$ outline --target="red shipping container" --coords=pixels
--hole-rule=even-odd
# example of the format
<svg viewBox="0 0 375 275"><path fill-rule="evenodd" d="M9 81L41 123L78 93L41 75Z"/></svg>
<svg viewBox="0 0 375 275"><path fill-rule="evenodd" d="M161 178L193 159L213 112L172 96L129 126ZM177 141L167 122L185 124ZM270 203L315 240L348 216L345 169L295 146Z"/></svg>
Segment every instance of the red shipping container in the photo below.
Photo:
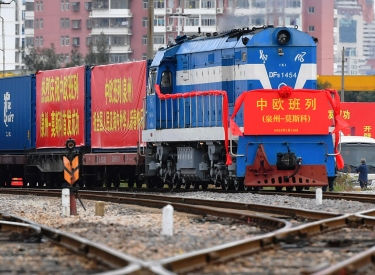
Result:
<svg viewBox="0 0 375 275"><path fill-rule="evenodd" d="M85 144L84 135L85 131L84 126L84 121L85 115L84 111L85 89L85 66L47 71L41 71L36 74L36 148L58 148L65 147L66 140L70 138L75 139L77 147Z"/></svg>
<svg viewBox="0 0 375 275"><path fill-rule="evenodd" d="M144 113L143 106L143 98L145 97L146 83L146 61L100 66L96 66L92 69L91 86L91 103L92 109L91 140L92 148L117 148L136 147L139 137L139 131L144 122L140 123Z"/></svg>

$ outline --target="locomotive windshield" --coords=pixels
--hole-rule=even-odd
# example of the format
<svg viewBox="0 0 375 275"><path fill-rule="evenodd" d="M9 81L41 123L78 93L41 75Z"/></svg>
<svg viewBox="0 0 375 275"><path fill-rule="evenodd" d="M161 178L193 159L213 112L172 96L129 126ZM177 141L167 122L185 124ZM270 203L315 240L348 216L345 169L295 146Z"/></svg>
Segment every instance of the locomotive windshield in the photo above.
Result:
<svg viewBox="0 0 375 275"><path fill-rule="evenodd" d="M157 73L157 69L150 69L148 81L147 92L148 95L152 95L155 94L155 86Z"/></svg>
<svg viewBox="0 0 375 275"><path fill-rule="evenodd" d="M164 94L171 94L172 92L172 72L170 71L165 71L162 73L161 82L161 92Z"/></svg>

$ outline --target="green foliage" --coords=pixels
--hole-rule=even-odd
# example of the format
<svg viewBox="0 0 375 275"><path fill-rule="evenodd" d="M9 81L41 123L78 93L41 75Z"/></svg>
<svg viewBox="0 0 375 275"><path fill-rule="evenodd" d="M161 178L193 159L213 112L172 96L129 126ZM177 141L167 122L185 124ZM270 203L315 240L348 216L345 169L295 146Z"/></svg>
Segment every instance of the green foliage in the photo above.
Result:
<svg viewBox="0 0 375 275"><path fill-rule="evenodd" d="M62 55L56 53L55 48L53 43L50 48L29 48L29 53L24 55L23 58L26 67L28 71L35 72L41 70L51 70L60 68L62 63L63 59Z"/></svg>
<svg viewBox="0 0 375 275"><path fill-rule="evenodd" d="M76 49L72 49L70 55L70 62L65 64L65 67L73 67L83 65L83 55Z"/></svg>
<svg viewBox="0 0 375 275"><path fill-rule="evenodd" d="M373 92L363 92L365 91L359 92L361 91L352 92L346 91L345 94L345 101L348 102L375 102L375 93Z"/></svg>
<svg viewBox="0 0 375 275"><path fill-rule="evenodd" d="M99 36L95 41L95 43L90 43L89 47L89 51L85 58L85 63L88 65L104 65L109 63L110 57L109 59L110 48L108 45L107 36L102 32Z"/></svg>
<svg viewBox="0 0 375 275"><path fill-rule="evenodd" d="M347 191L355 191L353 181L353 179L349 174L345 173L340 173L336 178L334 182L334 191L340 191L338 192Z"/></svg>
<svg viewBox="0 0 375 275"><path fill-rule="evenodd" d="M319 90L330 89L332 86L332 84L327 81L325 82L324 83L318 80L317 85L317 89Z"/></svg>

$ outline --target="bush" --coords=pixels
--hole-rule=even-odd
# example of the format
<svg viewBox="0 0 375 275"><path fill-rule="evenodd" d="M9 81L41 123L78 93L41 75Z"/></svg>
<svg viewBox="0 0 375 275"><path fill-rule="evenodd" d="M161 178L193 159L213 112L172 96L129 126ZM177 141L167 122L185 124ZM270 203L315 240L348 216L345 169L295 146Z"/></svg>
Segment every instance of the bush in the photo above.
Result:
<svg viewBox="0 0 375 275"><path fill-rule="evenodd" d="M353 179L349 174L345 173L340 173L336 178L334 182L334 191L353 191L355 190L354 187Z"/></svg>

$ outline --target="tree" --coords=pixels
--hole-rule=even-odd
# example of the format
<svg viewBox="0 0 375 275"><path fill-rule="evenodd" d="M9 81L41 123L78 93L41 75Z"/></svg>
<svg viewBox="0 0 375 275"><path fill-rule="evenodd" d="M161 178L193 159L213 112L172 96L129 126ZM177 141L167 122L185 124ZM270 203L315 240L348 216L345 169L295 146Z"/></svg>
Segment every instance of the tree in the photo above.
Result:
<svg viewBox="0 0 375 275"><path fill-rule="evenodd" d="M70 55L70 59L71 61L65 64L65 67L72 67L79 66L83 64L83 55L76 49L72 49Z"/></svg>
<svg viewBox="0 0 375 275"><path fill-rule="evenodd" d="M28 71L48 70L57 69L61 67L61 64L63 60L63 56L59 54L56 53L55 48L53 43L50 48L29 48L29 53L24 55L23 58L26 67Z"/></svg>
<svg viewBox="0 0 375 275"><path fill-rule="evenodd" d="M107 41L107 37L102 31L101 33L96 39L94 44L91 42L89 46L89 51L85 58L85 63L88 65L101 65L108 64L110 60L109 56L110 50L110 48Z"/></svg>

